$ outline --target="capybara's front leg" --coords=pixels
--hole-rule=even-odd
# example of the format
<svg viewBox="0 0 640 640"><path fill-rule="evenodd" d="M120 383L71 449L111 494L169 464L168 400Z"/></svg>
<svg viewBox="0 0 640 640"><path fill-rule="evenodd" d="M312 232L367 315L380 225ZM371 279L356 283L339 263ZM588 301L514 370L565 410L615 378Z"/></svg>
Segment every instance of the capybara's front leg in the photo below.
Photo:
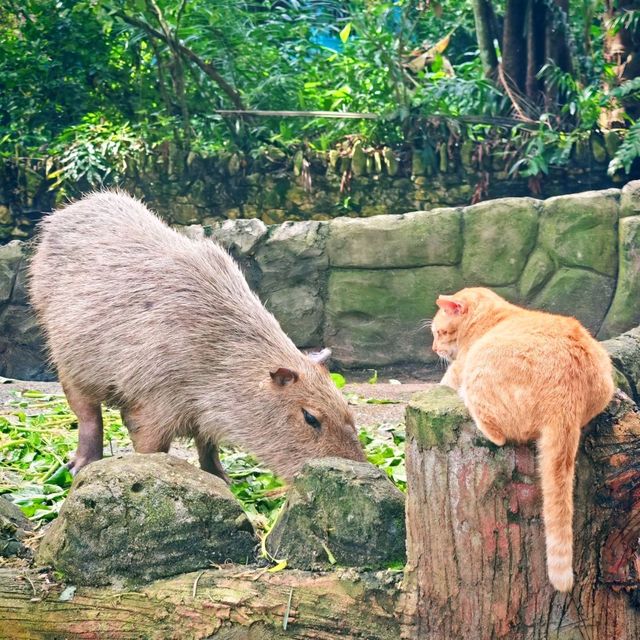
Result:
<svg viewBox="0 0 640 640"><path fill-rule="evenodd" d="M94 461L101 459L103 454L103 424L100 403L85 395L72 385L68 383L62 382L63 389L70 407L75 414L78 420L79 441L77 450L72 460L67 463L67 467L74 476L81 468Z"/></svg>

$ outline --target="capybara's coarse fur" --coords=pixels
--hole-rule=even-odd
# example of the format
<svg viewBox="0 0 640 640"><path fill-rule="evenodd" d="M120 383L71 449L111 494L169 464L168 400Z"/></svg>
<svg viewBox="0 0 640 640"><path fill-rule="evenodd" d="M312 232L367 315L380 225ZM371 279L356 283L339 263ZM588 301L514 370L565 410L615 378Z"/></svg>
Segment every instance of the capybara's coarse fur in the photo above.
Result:
<svg viewBox="0 0 640 640"><path fill-rule="evenodd" d="M508 440L519 442L537 441L543 500L548 575L553 586L560 591L570 591L573 585L573 536L572 529L574 468L582 427L603 410L611 400L614 392L612 366L607 352L576 319L517 307L486 288L466 288L452 295L441 295L437 301L439 309L432 323L434 337L433 348L440 356L452 361L442 381L458 391L480 431L496 445L501 446Z"/></svg>
<svg viewBox="0 0 640 640"><path fill-rule="evenodd" d="M73 471L102 456L101 401L120 408L137 452L167 451L175 436L194 436L203 469L224 477L217 450L219 442L227 442L253 452L276 472L289 479L308 459L330 455L364 461L350 409L321 362L300 352L250 289L234 260L215 241L190 239L169 228L140 202L123 193L107 191L93 194L46 217L40 225L37 246L30 267L30 296L47 338L51 358L69 402L79 421L79 447L70 466Z"/></svg>

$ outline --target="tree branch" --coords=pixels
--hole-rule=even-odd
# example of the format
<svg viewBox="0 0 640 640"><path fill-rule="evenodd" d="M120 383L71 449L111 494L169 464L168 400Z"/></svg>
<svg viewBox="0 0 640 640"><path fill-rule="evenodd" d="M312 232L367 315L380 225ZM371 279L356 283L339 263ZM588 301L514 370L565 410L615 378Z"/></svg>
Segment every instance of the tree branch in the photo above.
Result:
<svg viewBox="0 0 640 640"><path fill-rule="evenodd" d="M115 15L128 24L141 29L149 35L158 39L164 42L196 65L220 87L237 109L242 110L246 109L241 97L237 91L228 83L215 67L214 65L201 59L196 53L186 46L178 39L171 36L167 36L144 21L138 18L130 16L119 10Z"/></svg>

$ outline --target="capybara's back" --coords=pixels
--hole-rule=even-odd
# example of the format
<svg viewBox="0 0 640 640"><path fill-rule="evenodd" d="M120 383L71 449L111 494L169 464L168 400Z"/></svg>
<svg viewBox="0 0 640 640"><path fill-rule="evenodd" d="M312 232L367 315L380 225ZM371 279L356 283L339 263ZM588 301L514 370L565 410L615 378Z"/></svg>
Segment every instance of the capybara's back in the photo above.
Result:
<svg viewBox="0 0 640 640"><path fill-rule="evenodd" d="M77 468L97 457L95 441L92 455L82 456L83 414L93 414L103 400L121 408L137 451L167 450L175 435L194 435L204 469L208 466L202 458L222 440L245 447L259 455L278 472L291 476L306 459L327 455L363 459L349 408L321 364L300 353L248 286L234 260L212 240L191 240L168 227L141 203L123 193L105 191L91 195L48 216L41 223L37 247L31 263L30 288L32 301L46 334L51 357L71 405L79 417L81 438ZM101 424L93 424L85 432L101 431Z"/></svg>

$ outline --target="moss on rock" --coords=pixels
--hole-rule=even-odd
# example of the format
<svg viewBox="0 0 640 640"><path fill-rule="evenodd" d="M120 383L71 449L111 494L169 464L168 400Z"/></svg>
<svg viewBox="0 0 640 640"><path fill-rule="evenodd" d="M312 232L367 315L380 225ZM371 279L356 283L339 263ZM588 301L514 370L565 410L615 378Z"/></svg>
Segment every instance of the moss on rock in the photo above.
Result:
<svg viewBox="0 0 640 640"><path fill-rule="evenodd" d="M504 198L474 205L463 209L464 225L464 252L462 262L462 269L465 281L473 285L499 286L515 283L521 274L528 256L535 245L538 223L538 201L530 198Z"/></svg>
<svg viewBox="0 0 640 640"><path fill-rule="evenodd" d="M461 216L457 209L438 209L438 210L415 212L397 216L380 216L363 219L340 218L331 222L327 249L330 264L337 267L376 268L392 268L417 267L431 265L454 265L459 262L462 248L462 241L460 224Z"/></svg>
<svg viewBox="0 0 640 640"><path fill-rule="evenodd" d="M615 294L606 318L600 331L599 337L606 338L616 335L630 327L640 325L640 216L622 218L619 223L619 267Z"/></svg>
<svg viewBox="0 0 640 640"><path fill-rule="evenodd" d="M555 269L555 265L546 251L540 248L536 248L530 256L525 267L519 282L519 292L522 298L527 299L539 291L542 286L549 280Z"/></svg>
<svg viewBox="0 0 640 640"><path fill-rule="evenodd" d="M582 269L561 268L554 275L547 284L534 299L533 306L550 312L577 318L591 331L593 335L597 335L612 299L615 283L614 279L603 275Z"/></svg>
<svg viewBox="0 0 640 640"><path fill-rule="evenodd" d="M640 180L635 180L627 183L621 190L620 203L620 217L636 216L640 214Z"/></svg>
<svg viewBox="0 0 640 640"><path fill-rule="evenodd" d="M614 276L617 268L617 247L616 228L619 212L619 190L615 189L603 190L550 198L545 201L540 223L540 243L560 264L567 266L586 267L605 275Z"/></svg>
<svg viewBox="0 0 640 640"><path fill-rule="evenodd" d="M384 472L368 463L361 463L335 458L323 458L308 463L292 484L284 507L267 540L269 552L279 558L285 558L291 568L328 568L332 565L383 568L405 561L405 527L404 496L390 481Z"/></svg>
<svg viewBox="0 0 640 640"><path fill-rule="evenodd" d="M362 269L334 270L330 273L326 309L327 326L325 332L326 342L332 346L334 358L342 364L352 366L372 362L383 364L405 362L434 360L434 355L430 352L431 334L423 325L425 319L432 317L436 310L435 300L440 293L453 293L462 287L462 279L456 267L434 267L412 269L366 270Z"/></svg>
<svg viewBox="0 0 640 640"><path fill-rule="evenodd" d="M605 341L603 345L609 354L616 369L623 374L630 387L630 394L634 397L636 401L640 401L640 327L637 327L620 335ZM622 389L626 391L625 387L621 386Z"/></svg>

